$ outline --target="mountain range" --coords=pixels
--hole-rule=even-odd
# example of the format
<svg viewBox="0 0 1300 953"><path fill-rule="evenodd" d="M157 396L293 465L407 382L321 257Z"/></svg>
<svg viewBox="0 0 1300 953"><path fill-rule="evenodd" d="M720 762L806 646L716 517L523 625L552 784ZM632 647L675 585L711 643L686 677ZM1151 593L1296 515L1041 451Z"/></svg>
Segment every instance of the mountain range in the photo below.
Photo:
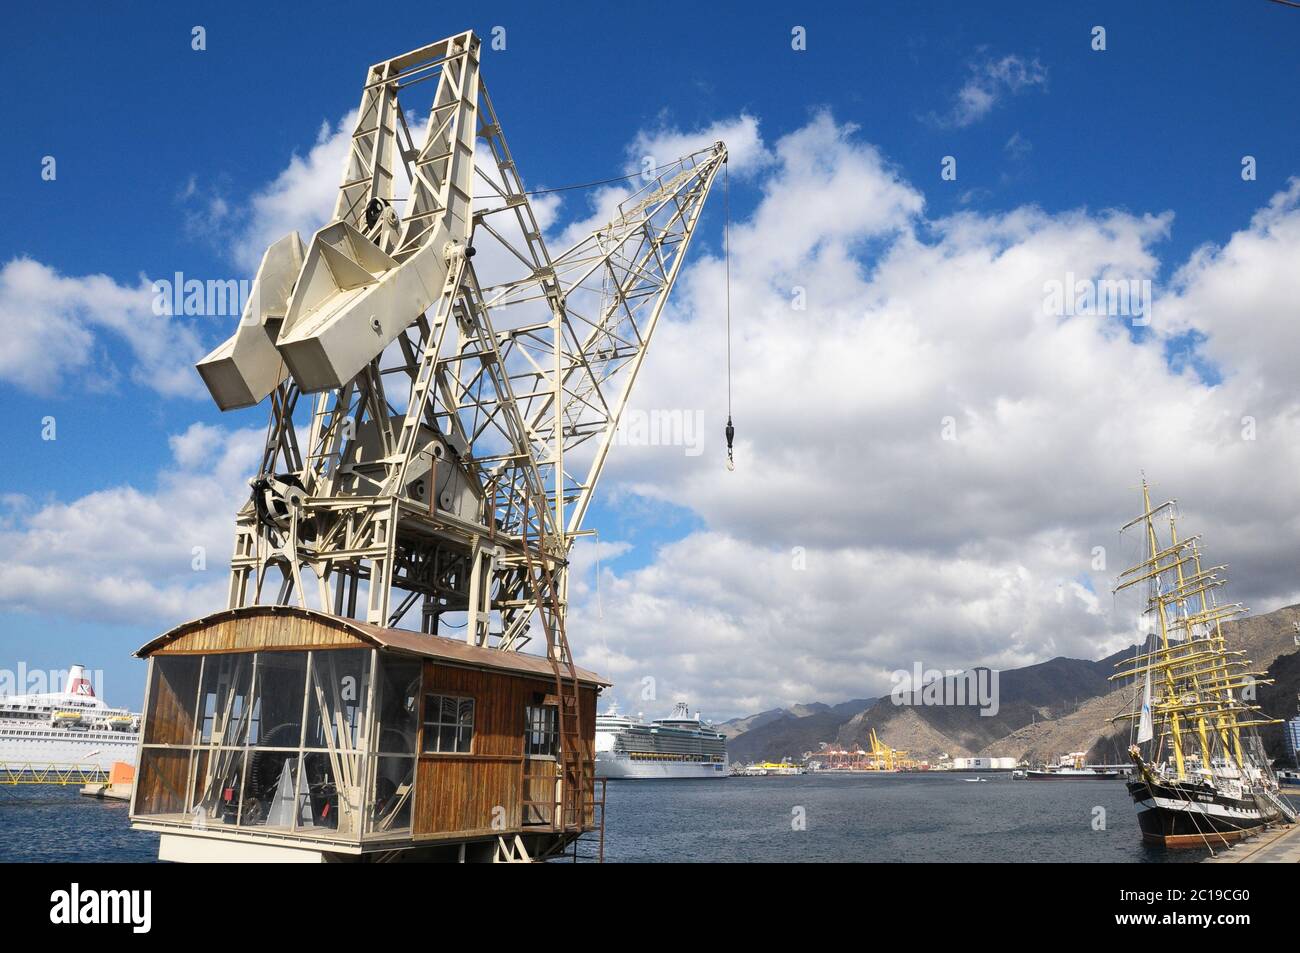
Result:
<svg viewBox="0 0 1300 953"><path fill-rule="evenodd" d="M847 748L869 747L873 727L881 741L919 760L967 756L1012 757L1033 762L1050 761L1067 752L1085 750L1094 764L1127 762L1128 722L1111 722L1116 715L1130 709L1136 688L1108 681L1118 662L1135 651L1129 648L1094 662L1063 657L999 673L997 713L985 716L978 705L899 704L892 697L856 699L836 704L812 703L771 710L731 720L718 726L727 736L730 759L736 763L799 757L828 741ZM1258 686L1258 701L1266 713L1282 719L1294 717L1300 685L1300 658L1296 625L1300 620L1300 606L1291 606L1262 615L1243 618L1223 625L1228 650L1243 651L1274 684ZM1280 726L1268 726L1260 731L1271 756L1282 757L1285 747Z"/></svg>

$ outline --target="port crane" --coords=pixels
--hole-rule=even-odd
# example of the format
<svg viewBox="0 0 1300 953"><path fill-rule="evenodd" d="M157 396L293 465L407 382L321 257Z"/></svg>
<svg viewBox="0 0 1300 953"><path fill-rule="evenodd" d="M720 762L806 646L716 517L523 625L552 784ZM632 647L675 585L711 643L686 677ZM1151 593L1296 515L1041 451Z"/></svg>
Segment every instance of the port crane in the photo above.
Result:
<svg viewBox="0 0 1300 953"><path fill-rule="evenodd" d="M382 627L399 627L416 611L421 633L461 635L471 645L517 652L533 640L538 621L555 673L567 785L578 792L590 784L592 757L577 740L579 717L573 660L565 631L568 565L619 423L712 186L728 157L722 141L639 175L640 182L600 223L552 254L480 73L480 39L466 31L369 68L332 219L305 243L293 232L267 247L237 331L196 366L222 411L270 402L266 438L250 498L238 513L228 599L230 609L261 603L308 606ZM411 101L431 87L433 100Z"/></svg>

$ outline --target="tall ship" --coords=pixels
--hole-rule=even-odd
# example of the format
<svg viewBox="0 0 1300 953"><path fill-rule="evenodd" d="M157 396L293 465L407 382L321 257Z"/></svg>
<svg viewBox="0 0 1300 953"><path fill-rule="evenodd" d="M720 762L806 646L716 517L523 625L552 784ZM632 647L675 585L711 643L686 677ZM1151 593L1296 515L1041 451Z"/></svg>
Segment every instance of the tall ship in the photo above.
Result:
<svg viewBox="0 0 1300 953"><path fill-rule="evenodd" d="M1239 603L1220 603L1219 592L1226 583L1225 566L1205 566L1199 536L1179 537L1177 501L1151 506L1150 486L1142 480L1143 512L1120 530L1140 529L1145 558L1121 573L1114 592L1132 588L1146 593L1143 615L1147 637L1112 679L1124 679L1135 687L1132 710L1119 716L1130 721L1134 776L1126 784L1137 810L1143 841L1171 848L1215 847L1249 836L1272 824L1295 819L1295 811L1283 796L1255 728L1277 722L1248 701L1256 684L1268 684L1241 651L1227 651L1221 624L1248 611Z"/></svg>
<svg viewBox="0 0 1300 953"><path fill-rule="evenodd" d="M82 665L76 664L70 668L63 692L0 696L0 765L10 771L41 770L53 765L72 766L109 770L114 762L135 764L139 737L140 715L124 709L111 708L95 694L94 688Z"/></svg>
<svg viewBox="0 0 1300 953"><path fill-rule="evenodd" d="M725 736L709 723L701 721L698 712L692 716L686 702L677 702L668 718L647 722L621 715L615 703L596 719L596 776L614 779L679 779L724 778L728 775L728 760Z"/></svg>

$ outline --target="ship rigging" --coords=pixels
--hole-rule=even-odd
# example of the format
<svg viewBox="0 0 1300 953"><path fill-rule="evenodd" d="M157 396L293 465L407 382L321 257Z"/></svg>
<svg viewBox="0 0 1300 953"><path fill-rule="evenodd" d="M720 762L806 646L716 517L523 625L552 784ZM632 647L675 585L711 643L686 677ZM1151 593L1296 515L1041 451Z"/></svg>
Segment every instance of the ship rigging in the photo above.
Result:
<svg viewBox="0 0 1300 953"><path fill-rule="evenodd" d="M1245 837L1279 821L1295 821L1295 810L1278 793L1278 785L1255 728L1277 722L1249 701L1257 684L1271 684L1240 651L1228 651L1222 624L1249 611L1239 603L1220 603L1218 594L1226 583L1225 565L1205 566L1199 536L1179 537L1176 500L1151 506L1150 486L1142 480L1143 512L1120 530L1139 529L1146 558L1121 573L1114 592L1135 589L1147 592L1142 615L1148 636L1132 657L1119 662L1113 677L1137 685L1133 710L1118 716L1130 722L1132 741L1129 751L1137 775L1126 784L1136 806L1143 840L1167 847L1216 847Z"/></svg>

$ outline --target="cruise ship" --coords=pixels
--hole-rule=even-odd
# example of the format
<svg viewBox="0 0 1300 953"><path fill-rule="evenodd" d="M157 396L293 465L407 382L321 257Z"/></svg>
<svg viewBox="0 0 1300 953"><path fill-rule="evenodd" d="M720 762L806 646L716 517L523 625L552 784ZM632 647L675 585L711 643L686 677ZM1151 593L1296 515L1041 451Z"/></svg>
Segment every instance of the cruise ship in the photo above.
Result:
<svg viewBox="0 0 1300 953"><path fill-rule="evenodd" d="M728 774L728 761L725 736L700 719L699 714L691 715L685 702L677 702L669 717L647 722L621 715L615 702L605 714L598 714L596 722L596 768L598 777L617 779L678 779L725 778Z"/></svg>
<svg viewBox="0 0 1300 953"><path fill-rule="evenodd" d="M9 771L41 770L53 765L99 768L108 771L115 762L135 764L141 715L122 709L111 708L97 697L82 664L70 667L64 692L0 696L0 766Z"/></svg>

